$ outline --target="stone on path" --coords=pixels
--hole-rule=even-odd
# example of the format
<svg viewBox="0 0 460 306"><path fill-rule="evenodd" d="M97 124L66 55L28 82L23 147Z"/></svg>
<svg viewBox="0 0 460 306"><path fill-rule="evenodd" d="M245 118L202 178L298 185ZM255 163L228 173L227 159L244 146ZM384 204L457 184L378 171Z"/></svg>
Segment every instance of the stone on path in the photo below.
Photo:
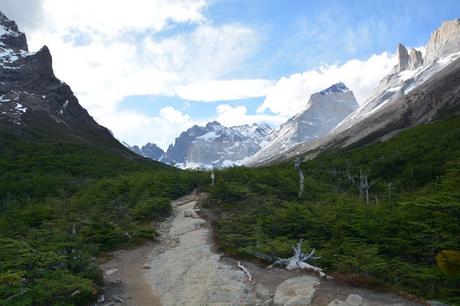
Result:
<svg viewBox="0 0 460 306"><path fill-rule="evenodd" d="M363 298L359 295L354 294L350 294L347 298L345 302L349 305L358 306L364 305L363 304Z"/></svg>
<svg viewBox="0 0 460 306"><path fill-rule="evenodd" d="M280 284L276 289L274 300L275 305L291 306L298 305L310 305L314 294L315 290L314 286L320 284L319 280L315 277L311 276L301 276L303 277L292 278L285 281Z"/></svg>

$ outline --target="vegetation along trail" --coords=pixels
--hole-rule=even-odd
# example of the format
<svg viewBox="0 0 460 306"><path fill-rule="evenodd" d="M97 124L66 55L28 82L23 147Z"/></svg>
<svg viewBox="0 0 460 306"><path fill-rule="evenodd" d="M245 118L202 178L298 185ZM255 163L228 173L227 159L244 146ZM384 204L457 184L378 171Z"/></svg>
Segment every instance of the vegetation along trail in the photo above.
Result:
<svg viewBox="0 0 460 306"><path fill-rule="evenodd" d="M157 230L160 235L158 244L148 243L135 249L114 252L112 259L102 265L105 280L107 284L105 296L99 298L98 305L182 305L339 305L340 301L356 302L356 305L418 305L392 294L372 292L368 290L339 285L333 280L321 279L316 275L298 271L291 271L275 268L269 268L245 261L239 261L215 252L215 247L211 238L211 230L206 217L211 211L199 207L207 195L193 193L171 202L174 210L171 216L159 224Z"/></svg>

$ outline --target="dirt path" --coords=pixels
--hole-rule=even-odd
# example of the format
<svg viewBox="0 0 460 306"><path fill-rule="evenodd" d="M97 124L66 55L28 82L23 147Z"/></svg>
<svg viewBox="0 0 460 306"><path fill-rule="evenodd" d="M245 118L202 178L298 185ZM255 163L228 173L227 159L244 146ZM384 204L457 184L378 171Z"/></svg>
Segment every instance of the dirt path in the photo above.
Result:
<svg viewBox="0 0 460 306"><path fill-rule="evenodd" d="M246 276L237 266L237 261L216 253L211 237L211 227L207 221L209 212L200 211L198 204L203 195L193 194L173 201L174 212L171 217L161 223L157 229L160 235L158 243L150 243L133 250L115 252L112 259L101 266L104 271L104 276L107 287L104 300L96 305L133 305L137 306L154 305L274 305L275 293L284 281L309 276L305 272L271 269L249 262L241 262L253 276L254 282L249 282ZM320 306L327 305L334 300L345 301L350 294L357 294L363 297L364 305L380 306L393 305L419 305L393 294L372 291L338 284L332 280L321 280L309 274L315 283L311 292L311 298L308 303L295 303L291 305L309 305ZM288 288L287 292L295 297L296 291Z"/></svg>
<svg viewBox="0 0 460 306"><path fill-rule="evenodd" d="M198 197L184 198L172 203L175 213L172 222L162 230L166 233L162 236L161 247L155 249L151 257L150 265L152 269L146 272L154 290L159 296L164 305L199 305L222 304L227 305L256 304L260 302L256 297L252 285L248 282L244 273L236 267L227 264L221 260L221 255L212 252L209 236L209 230L205 227L206 221L198 216L197 211Z"/></svg>
<svg viewBox="0 0 460 306"><path fill-rule="evenodd" d="M161 305L160 299L154 293L149 282L145 277L145 265L155 245L152 243L148 243L133 250L122 250L112 253L112 259L101 265L104 275L105 286L104 295L100 297L97 305L104 305L108 306L113 305L151 306Z"/></svg>

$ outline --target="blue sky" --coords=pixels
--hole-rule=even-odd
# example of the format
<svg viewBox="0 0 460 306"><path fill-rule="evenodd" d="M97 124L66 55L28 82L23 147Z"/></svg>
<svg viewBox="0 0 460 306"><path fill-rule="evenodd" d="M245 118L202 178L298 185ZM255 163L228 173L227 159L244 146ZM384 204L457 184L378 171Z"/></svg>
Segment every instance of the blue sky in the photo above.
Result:
<svg viewBox="0 0 460 306"><path fill-rule="evenodd" d="M275 126L304 108L311 93L343 80L361 103L370 95L380 79L389 72L394 64L393 53L399 41L410 47L424 47L432 31L440 25L442 21L459 17L460 0L407 0L403 1L339 0L328 1L274 0L116 0L82 1L60 0L6 0L3 9L11 18L16 19L28 36L32 51L46 43L53 54L55 73L72 87L80 101L98 121L110 128L118 138L132 144L141 145L149 141L157 143L164 148L183 130L193 125L217 119L228 125L258 122L266 122ZM27 10L24 6L36 8Z"/></svg>

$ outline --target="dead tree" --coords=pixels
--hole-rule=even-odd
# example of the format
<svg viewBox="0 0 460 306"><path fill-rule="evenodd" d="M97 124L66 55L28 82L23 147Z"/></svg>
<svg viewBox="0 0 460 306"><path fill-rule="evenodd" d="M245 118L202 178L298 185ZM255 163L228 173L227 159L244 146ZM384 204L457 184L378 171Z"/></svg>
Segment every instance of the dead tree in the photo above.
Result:
<svg viewBox="0 0 460 306"><path fill-rule="evenodd" d="M369 191L370 187L374 185L379 179L379 178L373 181L369 182L367 173L363 173L362 169L360 169L360 174L358 186L359 190L359 196L362 201L365 197L366 204L369 204Z"/></svg>
<svg viewBox="0 0 460 306"><path fill-rule="evenodd" d="M390 183L386 183L387 191L388 204L389 202L390 204L391 198L391 193L393 188L392 183L393 182L388 182Z"/></svg>
<svg viewBox="0 0 460 306"><path fill-rule="evenodd" d="M289 270L295 270L299 269L304 270L309 270L313 271L317 273L322 277L326 277L326 275L321 268L309 264L305 261L319 259L320 257L314 256L315 250L314 248L309 254L303 253L302 248L303 239L300 239L296 246L292 246L295 255L287 259L277 258L273 264L268 267L270 268L276 266L282 266Z"/></svg>
<svg viewBox="0 0 460 306"><path fill-rule="evenodd" d="M213 169L211 174L210 178L211 176L211 182L213 187L215 184L215 176L214 171Z"/></svg>
<svg viewBox="0 0 460 306"><path fill-rule="evenodd" d="M299 178L299 185L300 183L299 190L299 194L298 196L299 198L302 197L304 189L304 180L305 180L304 176L300 167L301 163L301 159L299 158L297 158L294 163L296 171L298 172Z"/></svg>

